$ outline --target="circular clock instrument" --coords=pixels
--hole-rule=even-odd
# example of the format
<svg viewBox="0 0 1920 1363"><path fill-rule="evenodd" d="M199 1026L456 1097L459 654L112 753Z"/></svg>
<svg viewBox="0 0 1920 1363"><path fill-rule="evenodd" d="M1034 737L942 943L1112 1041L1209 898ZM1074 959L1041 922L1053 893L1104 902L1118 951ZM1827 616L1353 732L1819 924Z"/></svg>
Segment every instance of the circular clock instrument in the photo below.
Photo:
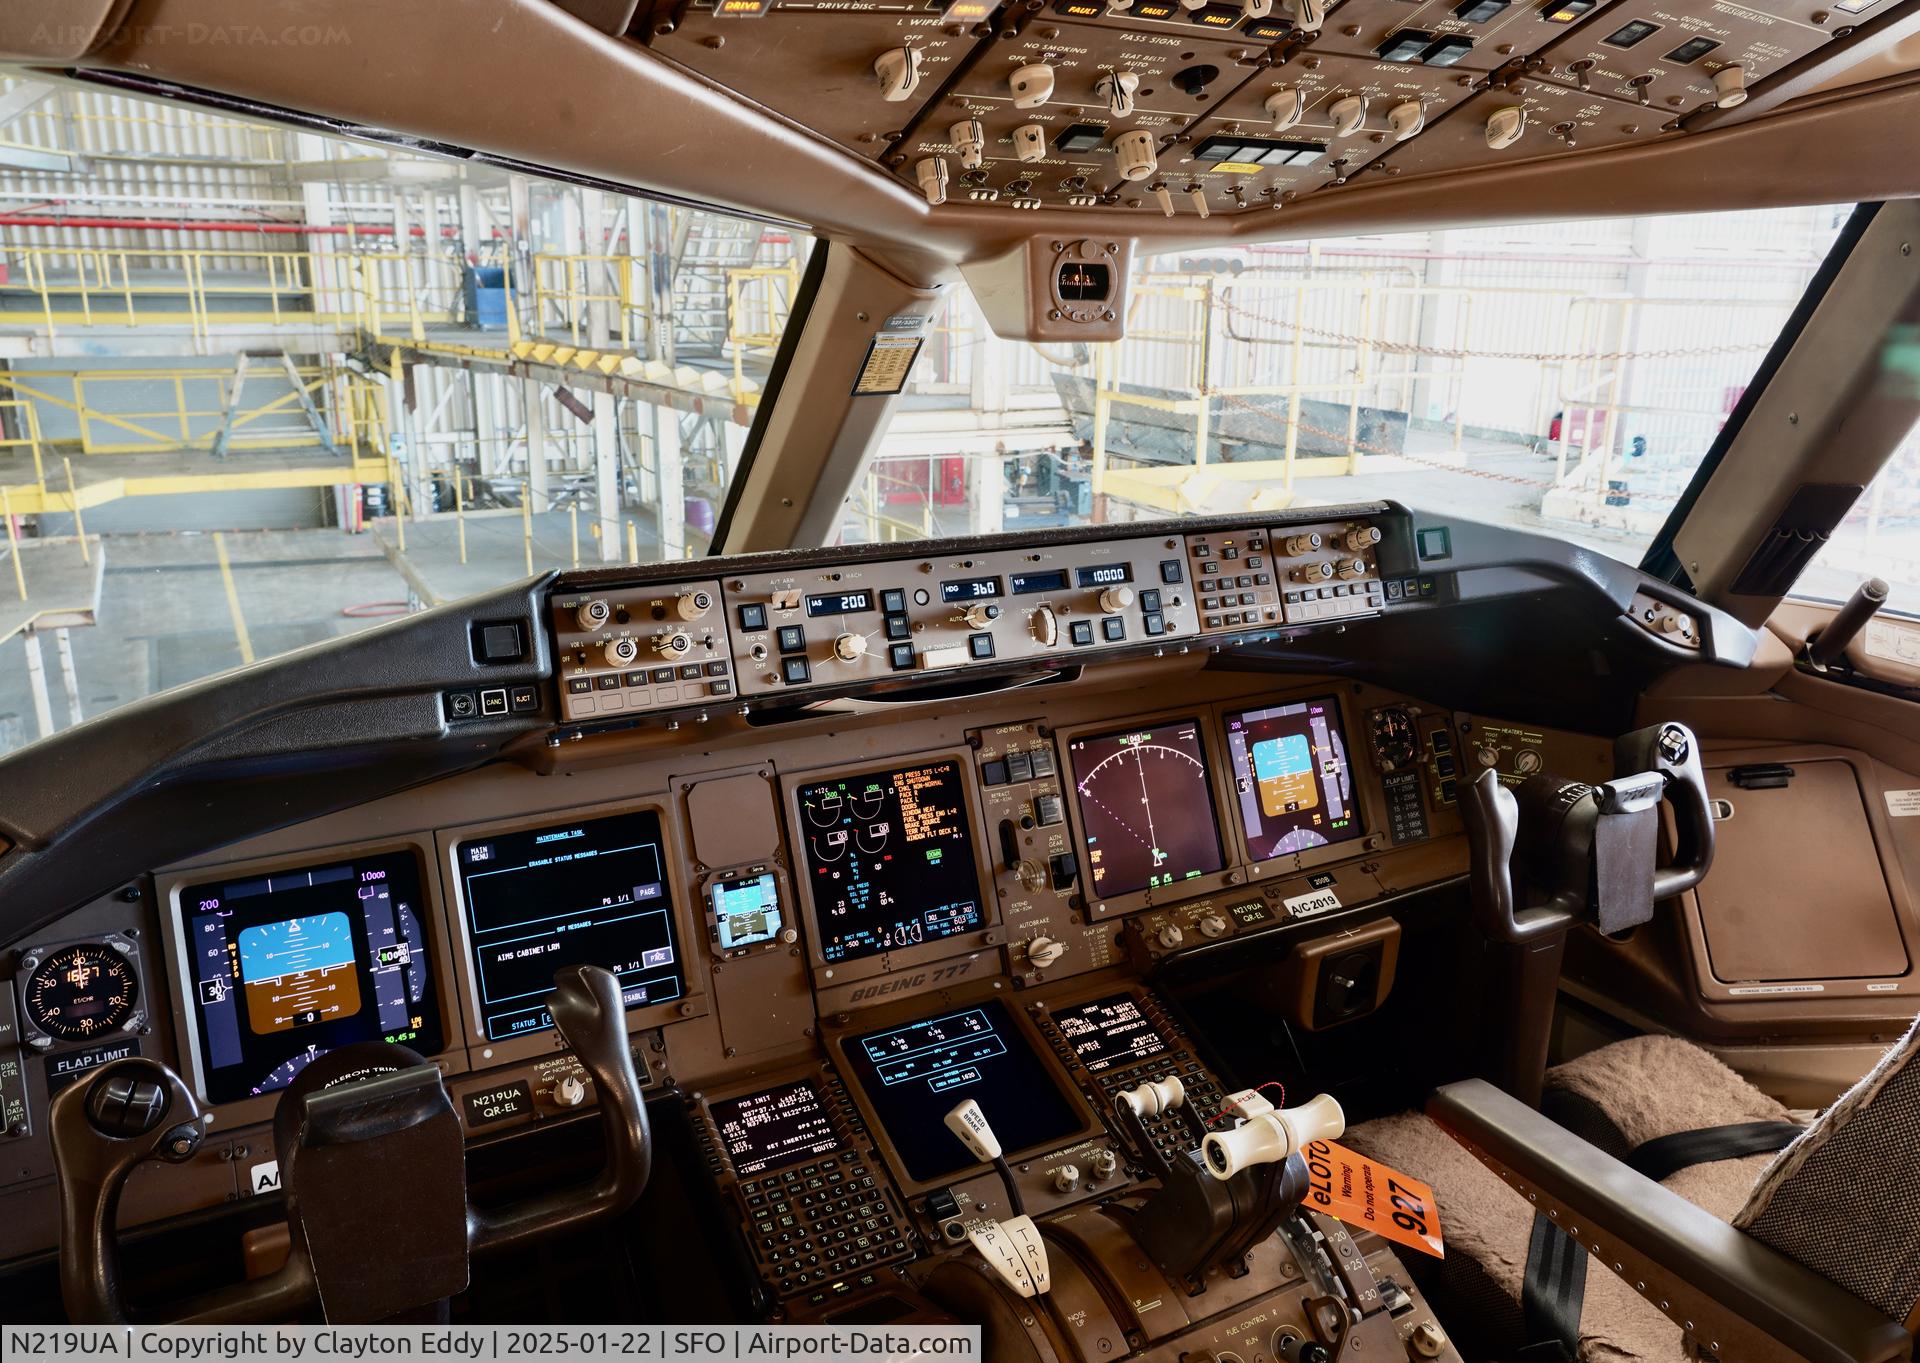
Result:
<svg viewBox="0 0 1920 1363"><path fill-rule="evenodd" d="M28 1020L45 1035L63 1041L86 1041L122 1029L133 1016L140 988L132 963L105 943L80 943L56 949L31 970L22 988L22 999Z"/></svg>

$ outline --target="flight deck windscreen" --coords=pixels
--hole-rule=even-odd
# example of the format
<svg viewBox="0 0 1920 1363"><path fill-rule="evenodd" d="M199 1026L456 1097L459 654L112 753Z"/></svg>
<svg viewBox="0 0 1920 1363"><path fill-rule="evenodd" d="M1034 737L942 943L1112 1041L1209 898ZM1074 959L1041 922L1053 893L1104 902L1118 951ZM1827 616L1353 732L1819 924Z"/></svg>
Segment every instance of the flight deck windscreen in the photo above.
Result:
<svg viewBox="0 0 1920 1363"><path fill-rule="evenodd" d="M918 946L981 928L986 923L959 765L951 760L933 760L917 765L807 783L796 792L819 943L824 961L840 962Z"/></svg>
<svg viewBox="0 0 1920 1363"><path fill-rule="evenodd" d="M490 1041L545 1030L554 1025L545 1005L560 966L599 965L618 977L626 1008L665 1003L685 995L684 963L678 948L665 864L661 820L654 810L636 811L487 836L458 843L454 854L463 885L471 956L483 1032Z"/></svg>
<svg viewBox="0 0 1920 1363"><path fill-rule="evenodd" d="M1233 768L1236 797L1251 859L1260 862L1360 837L1363 830L1356 808L1353 775L1335 698L1319 697L1272 707L1227 714L1225 721L1227 743Z"/></svg>
<svg viewBox="0 0 1920 1363"><path fill-rule="evenodd" d="M372 1041L400 1043L428 1056L445 1045L425 938L417 856L409 850L200 884L180 890L192 1009L202 1055L206 1098L217 1104L282 1090L314 1058L339 1046Z"/></svg>
<svg viewBox="0 0 1920 1363"><path fill-rule="evenodd" d="M1104 898L1171 886L1223 869L1224 861L1213 804L1208 760L1197 720L1188 718L1073 739L1070 756L1095 897Z"/></svg>
<svg viewBox="0 0 1920 1363"><path fill-rule="evenodd" d="M1009 1154L1073 1136L1081 1121L999 999L990 999L917 1021L849 1038L844 1047L850 1066L912 1180L922 1183L940 1179L979 1162L944 1124L945 1115L967 1098L977 1100L1002 1147Z"/></svg>

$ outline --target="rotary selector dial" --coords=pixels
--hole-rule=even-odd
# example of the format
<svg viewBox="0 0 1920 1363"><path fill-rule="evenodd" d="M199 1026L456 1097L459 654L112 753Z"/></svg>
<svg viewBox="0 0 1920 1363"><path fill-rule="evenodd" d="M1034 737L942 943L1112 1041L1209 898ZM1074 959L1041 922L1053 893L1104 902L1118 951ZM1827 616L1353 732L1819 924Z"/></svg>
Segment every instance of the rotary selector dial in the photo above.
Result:
<svg viewBox="0 0 1920 1363"><path fill-rule="evenodd" d="M603 655L607 664L616 668L629 666L639 657L639 645L632 637L622 637L610 641L603 647Z"/></svg>
<svg viewBox="0 0 1920 1363"><path fill-rule="evenodd" d="M588 632L595 632L605 627L612 618L612 608L606 600L596 598L584 602L576 608L574 614L579 628Z"/></svg>
<svg viewBox="0 0 1920 1363"><path fill-rule="evenodd" d="M1000 616L1000 607L990 603L976 603L967 607L963 617L968 628L976 630L986 629Z"/></svg>
<svg viewBox="0 0 1920 1363"><path fill-rule="evenodd" d="M1043 646L1052 647L1058 642L1058 621L1055 612L1049 606L1040 606L1031 615L1031 626L1034 637Z"/></svg>
<svg viewBox="0 0 1920 1363"><path fill-rule="evenodd" d="M838 634L834 641L833 650L835 657L842 661L851 663L859 661L868 651L868 639L863 635L850 632Z"/></svg>
<svg viewBox="0 0 1920 1363"><path fill-rule="evenodd" d="M675 613L681 620L690 621L702 618L713 606L713 597L709 592L702 590L681 592L676 600Z"/></svg>
<svg viewBox="0 0 1920 1363"><path fill-rule="evenodd" d="M681 630L657 636L653 642L654 651L664 658L673 659L683 658L691 651L692 641L689 635Z"/></svg>
<svg viewBox="0 0 1920 1363"><path fill-rule="evenodd" d="M586 1086L578 1075L566 1075L554 1084L552 1091L553 1101L560 1107L577 1107L584 1103L586 1096Z"/></svg>
<svg viewBox="0 0 1920 1363"><path fill-rule="evenodd" d="M1210 939L1219 938L1227 932L1228 926L1226 919L1218 913L1210 912L1200 918L1196 925L1202 935Z"/></svg>

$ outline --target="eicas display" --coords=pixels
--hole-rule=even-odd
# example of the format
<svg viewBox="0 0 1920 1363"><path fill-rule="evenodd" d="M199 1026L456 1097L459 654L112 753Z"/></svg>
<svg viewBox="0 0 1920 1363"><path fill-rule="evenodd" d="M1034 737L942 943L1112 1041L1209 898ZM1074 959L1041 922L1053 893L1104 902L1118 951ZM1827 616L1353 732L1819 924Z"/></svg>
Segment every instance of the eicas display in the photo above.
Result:
<svg viewBox="0 0 1920 1363"><path fill-rule="evenodd" d="M1227 744L1232 764L1237 802L1251 858L1263 861L1357 838L1364 832L1357 812L1350 760L1334 697L1318 697L1274 707L1230 713L1225 718Z"/></svg>
<svg viewBox="0 0 1920 1363"><path fill-rule="evenodd" d="M966 1098L978 1101L1008 1156L1075 1135L1081 1121L999 999L991 999L914 1022L849 1038L843 1049L849 1064L912 1180L921 1183L943 1178L978 1162L944 1124L945 1115Z"/></svg>
<svg viewBox="0 0 1920 1363"><path fill-rule="evenodd" d="M1209 767L1197 719L1179 719L1121 731L1076 738L1070 743L1070 757L1095 896L1103 898L1174 885L1223 868L1224 860L1214 815Z"/></svg>
<svg viewBox="0 0 1920 1363"><path fill-rule="evenodd" d="M627 1008L670 1002L685 994L684 965L678 947L666 875L660 817L651 809L469 839L456 846L482 1030L490 1041L545 1030L553 1025L545 1005L559 967L597 964L617 976Z"/></svg>
<svg viewBox="0 0 1920 1363"><path fill-rule="evenodd" d="M832 963L913 947L983 927L984 914L959 764L947 759L916 765L810 783L796 793L803 824L806 866L823 960Z"/></svg>
<svg viewBox="0 0 1920 1363"><path fill-rule="evenodd" d="M401 851L193 886L180 890L186 965L205 1095L214 1104L281 1090L314 1058L339 1046L370 1041L401 1043L426 1056L443 1049L442 1029L419 909L419 870L414 853Z"/></svg>

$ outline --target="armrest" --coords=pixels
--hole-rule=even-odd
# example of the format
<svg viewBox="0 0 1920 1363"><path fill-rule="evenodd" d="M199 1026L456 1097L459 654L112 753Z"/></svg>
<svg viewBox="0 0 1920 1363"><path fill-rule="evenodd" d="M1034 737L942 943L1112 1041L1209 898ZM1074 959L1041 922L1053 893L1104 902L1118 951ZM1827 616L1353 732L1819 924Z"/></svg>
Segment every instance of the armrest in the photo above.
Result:
<svg viewBox="0 0 1920 1363"><path fill-rule="evenodd" d="M1900 1324L1840 1287L1630 1169L1485 1081L1471 1080L1442 1087L1427 1106L1433 1120L1552 1218L1599 1262L1636 1287L1647 1299L1723 1361L1798 1358L1815 1363L1890 1363L1911 1358L1913 1339Z"/></svg>

